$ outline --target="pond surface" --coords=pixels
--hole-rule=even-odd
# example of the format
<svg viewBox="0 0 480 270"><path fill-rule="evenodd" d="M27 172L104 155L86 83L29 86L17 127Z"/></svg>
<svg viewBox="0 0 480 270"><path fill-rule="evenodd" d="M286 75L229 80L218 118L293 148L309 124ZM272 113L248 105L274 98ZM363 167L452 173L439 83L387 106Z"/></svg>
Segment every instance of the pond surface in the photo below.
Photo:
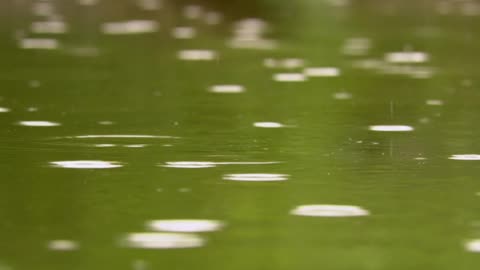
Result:
<svg viewBox="0 0 480 270"><path fill-rule="evenodd" d="M2 1L0 5L0 184L0 270L113 269L262 269L372 269L476 269L480 263L480 102L480 1L359 1L337 0L197 2L141 0L131 1Z"/></svg>

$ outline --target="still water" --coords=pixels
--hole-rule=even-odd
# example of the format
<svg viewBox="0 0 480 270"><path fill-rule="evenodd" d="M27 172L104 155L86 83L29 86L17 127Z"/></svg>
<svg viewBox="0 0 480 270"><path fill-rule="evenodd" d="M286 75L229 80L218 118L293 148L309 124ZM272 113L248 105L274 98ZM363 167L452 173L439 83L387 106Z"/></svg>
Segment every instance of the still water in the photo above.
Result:
<svg viewBox="0 0 480 270"><path fill-rule="evenodd" d="M0 270L59 269L273 269L477 269L480 264L480 103L479 83L480 1L357 1L351 0L252 1L82 0L68 1L18 0L0 3L0 205Z"/></svg>

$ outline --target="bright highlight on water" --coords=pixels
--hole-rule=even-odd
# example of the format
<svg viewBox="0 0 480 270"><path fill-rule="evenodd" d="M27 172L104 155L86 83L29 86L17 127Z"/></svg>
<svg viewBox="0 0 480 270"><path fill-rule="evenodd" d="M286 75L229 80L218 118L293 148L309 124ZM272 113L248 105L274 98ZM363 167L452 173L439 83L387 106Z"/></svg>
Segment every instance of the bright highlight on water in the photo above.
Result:
<svg viewBox="0 0 480 270"><path fill-rule="evenodd" d="M369 129L373 131L392 132L404 132L413 131L414 129L413 127L404 125L372 125L374 126L369 126Z"/></svg>
<svg viewBox="0 0 480 270"><path fill-rule="evenodd" d="M224 226L223 222L215 220L210 220L188 219L183 219L179 220L153 220L146 223L148 228L156 231L177 232L208 232L220 230Z"/></svg>
<svg viewBox="0 0 480 270"><path fill-rule="evenodd" d="M246 173L244 174L228 174L224 175L223 179L225 180L236 181L240 181L259 182L282 181L284 181L288 180L289 175L287 174L282 174L260 173Z"/></svg>
<svg viewBox="0 0 480 270"><path fill-rule="evenodd" d="M204 246L206 242L204 238L194 234L174 233L166 233L146 232L144 233L130 233L121 241L124 246L133 248L152 249L165 249L188 248L194 248Z"/></svg>
<svg viewBox="0 0 480 270"><path fill-rule="evenodd" d="M365 216L370 215L369 211L358 206L344 205L301 205L291 210L290 214L295 215L302 216L325 217L346 217Z"/></svg>
<svg viewBox="0 0 480 270"><path fill-rule="evenodd" d="M75 161L59 161L49 162L52 167L64 168L81 169L104 169L119 168L124 166L120 163L115 161L109 161L89 160L79 160Z"/></svg>

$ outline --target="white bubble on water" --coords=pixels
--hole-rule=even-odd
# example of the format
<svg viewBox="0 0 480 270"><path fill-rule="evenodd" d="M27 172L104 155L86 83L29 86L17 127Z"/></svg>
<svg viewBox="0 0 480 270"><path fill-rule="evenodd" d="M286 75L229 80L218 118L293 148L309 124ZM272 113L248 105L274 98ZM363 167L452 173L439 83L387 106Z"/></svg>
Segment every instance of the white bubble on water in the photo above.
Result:
<svg viewBox="0 0 480 270"><path fill-rule="evenodd" d="M117 35L139 34L150 33L158 31L159 27L158 22L151 20L128 20L130 21L111 22L107 22L102 24L101 29L104 34Z"/></svg>
<svg viewBox="0 0 480 270"><path fill-rule="evenodd" d="M5 113L10 112L10 109L5 107L0 107L0 113Z"/></svg>
<svg viewBox="0 0 480 270"><path fill-rule="evenodd" d="M62 21L39 21L37 22L32 22L31 27L31 29L32 33L39 34L62 34L67 32L68 28L66 23Z"/></svg>
<svg viewBox="0 0 480 270"><path fill-rule="evenodd" d="M169 233L147 232L142 233L130 233L122 240L122 244L127 247L135 248L152 249L164 249L187 248L193 248L205 246L206 240L199 236L194 234L178 233Z"/></svg>
<svg viewBox="0 0 480 270"><path fill-rule="evenodd" d="M193 61L210 61L216 59L217 59L217 52L212 50L204 50L197 49L193 50L182 50L178 52L177 56L180 60Z"/></svg>
<svg viewBox="0 0 480 270"><path fill-rule="evenodd" d="M255 127L264 128L281 128L286 127L286 126L280 123L274 122L256 122L252 125Z"/></svg>
<svg viewBox="0 0 480 270"><path fill-rule="evenodd" d="M23 49L40 49L51 50L58 49L60 46L58 40L51 38L24 38L20 40L19 47Z"/></svg>
<svg viewBox="0 0 480 270"><path fill-rule="evenodd" d="M224 223L220 221L214 220L189 219L188 219L181 219L177 220L152 220L147 222L147 228L157 231L178 232L205 232L218 231L224 227Z"/></svg>
<svg viewBox="0 0 480 270"><path fill-rule="evenodd" d="M352 94L347 92L338 92L333 94L333 98L339 100L347 100L352 98Z"/></svg>
<svg viewBox="0 0 480 270"><path fill-rule="evenodd" d="M241 85L216 85L209 87L208 91L214 93L228 93L226 94L240 93L245 92L245 87Z"/></svg>
<svg viewBox="0 0 480 270"><path fill-rule="evenodd" d="M48 242L47 244L47 248L51 250L60 251L71 251L76 250L79 248L79 244L76 242L72 240L59 239L57 240L53 240Z"/></svg>
<svg viewBox="0 0 480 270"><path fill-rule="evenodd" d="M273 79L274 81L283 82L302 82L307 80L305 79L307 79L305 75L301 73L278 73L273 75Z"/></svg>
<svg viewBox="0 0 480 270"><path fill-rule="evenodd" d="M244 174L227 174L223 176L224 181L225 180L234 181L242 181L261 182L280 181L284 181L288 180L289 175L288 174L284 174L262 173L246 173Z"/></svg>
<svg viewBox="0 0 480 270"><path fill-rule="evenodd" d="M393 52L385 54L385 60L386 62L397 63L421 63L425 62L429 60L429 56L427 53L421 52Z"/></svg>
<svg viewBox="0 0 480 270"><path fill-rule="evenodd" d="M346 217L365 216L370 215L369 211L358 206L344 205L302 205L297 207L290 211L290 214L295 215L303 216L326 217Z"/></svg>
<svg viewBox="0 0 480 270"><path fill-rule="evenodd" d="M476 253L480 252L480 239L473 239L468 241L467 241L464 246L466 250L470 252L474 252Z"/></svg>
<svg viewBox="0 0 480 270"><path fill-rule="evenodd" d="M58 161L50 162L51 167L62 168L83 169L104 169L119 168L124 166L119 162L113 161L88 160L78 160L74 161Z"/></svg>
<svg viewBox="0 0 480 270"><path fill-rule="evenodd" d="M369 126L369 130L373 131L390 132L407 132L412 131L415 129L413 127L405 125L371 125L373 126Z"/></svg>
<svg viewBox="0 0 480 270"><path fill-rule="evenodd" d="M22 121L18 122L18 125L24 126L35 127L49 127L60 126L61 124L56 122L46 121Z"/></svg>
<svg viewBox="0 0 480 270"><path fill-rule="evenodd" d="M451 156L450 155L449 159L454 160L469 160L473 161L476 160L480 160L480 154L456 154Z"/></svg>
<svg viewBox="0 0 480 270"><path fill-rule="evenodd" d="M441 100L433 99L428 100L426 101L426 105L433 106L441 106L445 103Z"/></svg>
<svg viewBox="0 0 480 270"><path fill-rule="evenodd" d="M335 77L340 76L341 72L340 69L339 69L335 67L310 67L304 69L304 74L308 77Z"/></svg>
<svg viewBox="0 0 480 270"><path fill-rule="evenodd" d="M196 35L196 29L192 27L184 26L182 27L176 27L172 29L172 36L177 39L191 39L195 37Z"/></svg>

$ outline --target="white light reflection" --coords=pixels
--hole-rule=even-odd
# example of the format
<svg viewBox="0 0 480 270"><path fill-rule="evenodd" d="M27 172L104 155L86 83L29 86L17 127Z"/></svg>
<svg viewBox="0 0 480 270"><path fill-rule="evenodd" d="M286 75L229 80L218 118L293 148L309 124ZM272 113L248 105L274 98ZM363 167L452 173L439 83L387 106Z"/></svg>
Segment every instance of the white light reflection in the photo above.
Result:
<svg viewBox="0 0 480 270"><path fill-rule="evenodd" d="M274 122L256 122L253 124L255 127L264 128L281 128L286 127L286 126L280 123Z"/></svg>
<svg viewBox="0 0 480 270"><path fill-rule="evenodd" d="M327 217L347 217L362 216L366 216L370 214L369 211L357 206L343 205L301 205L291 210L290 214L295 215L304 216Z"/></svg>
<svg viewBox="0 0 480 270"><path fill-rule="evenodd" d="M454 160L469 160L471 161L476 160L480 160L480 154L456 154L451 156L450 155L449 159Z"/></svg>
<svg viewBox="0 0 480 270"><path fill-rule="evenodd" d="M211 168L216 166L217 165L213 162L203 161L179 161L175 162L165 162L167 163L159 166L170 168Z"/></svg>
<svg viewBox="0 0 480 270"><path fill-rule="evenodd" d="M0 108L0 113L3 113L10 112L10 109L9 108L1 107Z"/></svg>
<svg viewBox="0 0 480 270"><path fill-rule="evenodd" d="M222 162L202 161L169 161L171 162L167 162L164 164L159 164L158 166L170 168L210 168L215 167L218 165L261 165L278 164L282 162L274 161L259 162L253 161L248 161L242 162L244 161L230 162Z"/></svg>
<svg viewBox="0 0 480 270"><path fill-rule="evenodd" d="M287 174L282 174L260 173L248 173L246 174L227 174L223 176L224 181L225 180L236 181L242 181L261 182L280 181L284 181L288 180L289 175Z"/></svg>
<svg viewBox="0 0 480 270"><path fill-rule="evenodd" d="M423 52L392 52L390 53L385 54L385 61L393 63L420 63L425 62L429 60L429 55Z"/></svg>
<svg viewBox="0 0 480 270"><path fill-rule="evenodd" d="M158 31L159 27L158 22L151 20L129 20L131 21L113 22L109 22L102 24L102 32L106 34L116 35L131 34L139 34L150 33Z"/></svg>
<svg viewBox="0 0 480 270"><path fill-rule="evenodd" d="M465 244L465 249L468 251L477 253L480 252L480 239L474 239L472 240L471 240L466 243Z"/></svg>
<svg viewBox="0 0 480 270"><path fill-rule="evenodd" d="M187 219L183 219L179 220L156 220L148 221L147 224L148 228L158 231L177 232L208 232L220 230L224 226L223 222L215 220L209 220Z"/></svg>
<svg viewBox="0 0 480 270"><path fill-rule="evenodd" d="M211 86L208 91L214 93L241 93L245 91L245 90L244 86L240 85L213 85L215 86Z"/></svg>
<svg viewBox="0 0 480 270"><path fill-rule="evenodd" d="M40 34L61 34L66 33L68 29L66 23L62 21L40 21L38 22L33 22L31 25L31 30L33 33Z"/></svg>
<svg viewBox="0 0 480 270"><path fill-rule="evenodd" d="M77 242L70 240L61 239L59 240L53 240L48 242L47 245L48 249L58 251L71 251L76 250L79 248L79 244Z"/></svg>
<svg viewBox="0 0 480 270"><path fill-rule="evenodd" d="M217 54L215 51L211 50L182 50L178 52L178 58L182 60L193 61L208 61L213 60L217 58Z"/></svg>
<svg viewBox="0 0 480 270"><path fill-rule="evenodd" d="M305 68L304 70L304 74L309 77L335 77L339 76L341 72L340 71L338 68L332 67L311 67L309 68Z"/></svg>
<svg viewBox="0 0 480 270"><path fill-rule="evenodd" d="M413 127L405 125L371 125L373 126L369 126L369 130L373 131L390 132L407 132L412 131L415 129Z"/></svg>
<svg viewBox="0 0 480 270"><path fill-rule="evenodd" d="M19 43L20 48L25 49L42 49L51 50L58 49L59 47L59 43L56 39L48 38L25 38L20 40L20 45Z"/></svg>
<svg viewBox="0 0 480 270"><path fill-rule="evenodd" d="M164 249L187 248L194 248L204 246L207 241L203 238L194 234L172 233L130 233L122 241L125 246L133 248L154 249Z"/></svg>
<svg viewBox="0 0 480 270"><path fill-rule="evenodd" d="M165 139L170 138L175 139L179 137L170 136L150 135L146 135L126 134L106 134L104 135L86 135L70 136L64 137L67 138L85 139L94 138L150 138L154 139L156 138L161 139Z"/></svg>
<svg viewBox="0 0 480 270"><path fill-rule="evenodd" d="M432 100L427 100L426 103L426 105L433 106L441 106L445 103L441 100L437 100L431 99Z"/></svg>
<svg viewBox="0 0 480 270"><path fill-rule="evenodd" d="M278 73L273 75L273 80L280 82L301 82L306 81L306 77L304 74L300 73Z"/></svg>
<svg viewBox="0 0 480 270"><path fill-rule="evenodd" d="M333 94L333 98L339 100L347 100L352 98L352 94L347 92L338 92Z"/></svg>
<svg viewBox="0 0 480 270"><path fill-rule="evenodd" d="M110 161L90 160L79 160L75 161L59 161L49 162L52 167L62 168L83 169L107 169L123 167L123 165L118 162L114 161Z"/></svg>
<svg viewBox="0 0 480 270"><path fill-rule="evenodd" d="M195 37L196 36L196 32L195 28L191 27L186 27L175 27L172 31L172 36L177 39L191 39Z"/></svg>
<svg viewBox="0 0 480 270"><path fill-rule="evenodd" d="M17 123L19 124L18 125L24 126L37 127L49 127L60 126L60 123L47 121L21 121Z"/></svg>

